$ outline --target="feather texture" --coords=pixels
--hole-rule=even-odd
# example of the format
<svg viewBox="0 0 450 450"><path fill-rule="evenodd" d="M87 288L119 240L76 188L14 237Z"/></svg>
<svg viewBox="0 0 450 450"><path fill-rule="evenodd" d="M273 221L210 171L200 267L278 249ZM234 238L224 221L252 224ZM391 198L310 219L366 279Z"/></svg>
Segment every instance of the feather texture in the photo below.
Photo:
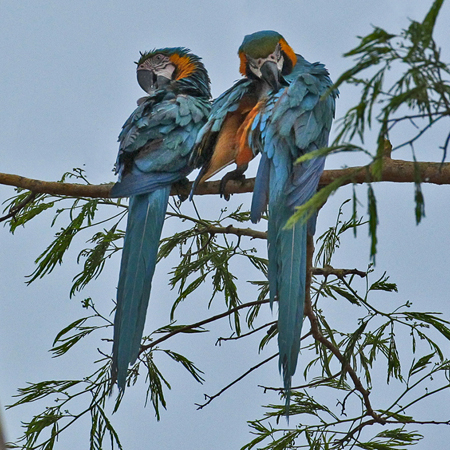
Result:
<svg viewBox="0 0 450 450"><path fill-rule="evenodd" d="M247 147L244 148L239 138L242 133L246 118L256 105L258 100L255 90L255 85L251 80L243 79L237 82L214 101L208 121L198 134L194 150L191 157L191 164L196 167L202 167L193 184L191 198L198 184L205 181L227 166L233 163L244 165L255 156L246 152Z"/></svg>
<svg viewBox="0 0 450 450"><path fill-rule="evenodd" d="M324 66L318 63L311 64L297 54L297 62L291 74L286 77L288 86L270 94L266 101L265 108L257 118L252 128L251 142L256 143L263 153L259 166L252 200L251 215L252 222L257 222L267 206L269 215L268 232L268 254L269 264L268 273L271 305L274 300L278 300L278 328L279 366L282 373L286 397L286 407L289 411L291 382L296 369L300 346L305 296L307 263L306 258L307 235L314 232L316 217L311 218L309 223L297 222L292 228L286 229L286 223L297 207L308 201L315 194L324 166L324 158L317 158L295 165L296 159L306 153L326 146L334 114L337 92L333 91L327 98L321 99L322 95L329 89L332 83Z"/></svg>
<svg viewBox="0 0 450 450"><path fill-rule="evenodd" d="M240 71L245 77L221 95L214 103L208 122L199 133L192 156L194 165L202 167L193 188L231 162L236 162L239 168L239 156L250 149L250 159L258 153L262 153L255 182L251 210L251 220L256 223L267 209L269 217L268 230L268 274L271 305L278 300L278 324L279 368L282 373L286 397L286 406L289 410L291 380L296 368L300 345L306 284L306 258L307 236L315 231L315 216L306 223L299 222L289 229L284 228L297 207L308 201L315 194L324 165L324 158L320 157L296 165L295 161L306 153L327 146L329 133L334 115L337 90L322 98L332 85L327 71L321 63L310 63L295 53L280 34L274 31L266 30L247 35L239 49Z"/></svg>
<svg viewBox="0 0 450 450"><path fill-rule="evenodd" d="M130 198L129 213L122 257L117 295L117 305L114 323L114 332L112 378L117 380L118 384L121 388L125 387L128 364L133 364L138 356L143 332L153 276L156 264L159 243L170 191L170 185L147 194L135 195Z"/></svg>
<svg viewBox="0 0 450 450"><path fill-rule="evenodd" d="M116 381L122 391L126 384L128 366L136 361L139 354L157 256L159 243L172 184L184 178L192 170L189 160L198 132L206 121L210 109L209 96L209 77L199 58L183 48L167 48L142 54L138 68L149 58L159 58L149 62L148 67L156 67L162 61L174 66L172 81L163 83L161 87L150 85L150 95L139 100L138 106L125 123L119 137L119 152L116 164L116 171L119 175L119 181L111 189L111 197L130 196L128 219L123 248L117 295L117 305L115 314L112 371L112 382ZM154 75L142 79L147 82L159 79Z"/></svg>

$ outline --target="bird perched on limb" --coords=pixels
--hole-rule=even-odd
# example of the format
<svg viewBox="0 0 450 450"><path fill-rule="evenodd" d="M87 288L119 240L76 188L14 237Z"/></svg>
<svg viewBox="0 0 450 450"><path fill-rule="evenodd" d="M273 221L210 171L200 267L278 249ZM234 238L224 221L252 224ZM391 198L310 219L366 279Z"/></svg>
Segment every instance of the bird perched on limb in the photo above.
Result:
<svg viewBox="0 0 450 450"><path fill-rule="evenodd" d="M116 165L119 180L111 190L110 197L130 197L128 219L123 248L117 294L117 306L115 314L112 371L112 382L117 382L121 390L125 389L128 365L134 363L139 353L162 228L172 185L184 179L191 170L189 159L198 132L205 123L210 109L210 81L206 70L199 57L183 47L158 49L142 54L137 64L137 77L139 85L148 95L138 100L138 106L125 123L119 137L119 150Z"/></svg>
<svg viewBox="0 0 450 450"><path fill-rule="evenodd" d="M297 207L307 202L315 194L324 166L324 156L318 156L296 164L296 160L307 153L326 147L335 110L335 102L338 92L331 89L332 83L325 67L319 63L310 63L292 49L280 33L273 31L261 31L246 36L238 52L240 60L240 71L243 77L215 101L207 123L198 134L196 147L192 154L193 161L202 167L193 188L229 164L236 163L237 168L222 179L221 189L224 193L227 181L234 178L241 178L249 162L257 153L261 154L251 205L251 220L256 223L268 209L268 274L271 305L274 300L278 301L278 326L279 368L282 373L286 398L287 413L289 408L291 383L296 368L300 345L306 283L306 260L307 234L314 234L316 213L308 221L296 223L287 229L286 224Z"/></svg>

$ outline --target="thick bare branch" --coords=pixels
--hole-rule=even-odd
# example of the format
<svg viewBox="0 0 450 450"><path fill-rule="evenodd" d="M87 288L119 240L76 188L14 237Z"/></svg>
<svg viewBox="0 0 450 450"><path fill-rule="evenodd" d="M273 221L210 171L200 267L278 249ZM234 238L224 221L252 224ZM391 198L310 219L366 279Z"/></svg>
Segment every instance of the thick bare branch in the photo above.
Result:
<svg viewBox="0 0 450 450"><path fill-rule="evenodd" d="M321 186L327 185L339 178L345 176L350 178L342 184L384 181L406 183L416 182L418 177L424 183L429 183L441 185L450 183L450 163L422 162L415 163L410 161L395 160L386 156L383 160L383 168L381 178L376 180L372 175L370 165L353 167L343 169L329 170L324 171L320 181ZM27 178L17 175L0 173L0 184L20 187L36 193L43 193L79 197L108 198L113 183L97 185L87 185L57 182L50 182ZM254 178L241 181L229 181L227 188L230 193L248 193L253 191L254 183ZM196 195L215 195L219 193L220 180L205 183L197 188ZM172 195L188 195L191 188L191 182L184 185L177 185L172 190Z"/></svg>
<svg viewBox="0 0 450 450"><path fill-rule="evenodd" d="M90 185L85 185L72 183L54 182L50 182L27 178L18 175L10 174L0 173L0 184L8 185L18 187L29 190L36 193L45 193L55 195L61 195L79 197L104 198L109 198L109 194L112 184Z"/></svg>

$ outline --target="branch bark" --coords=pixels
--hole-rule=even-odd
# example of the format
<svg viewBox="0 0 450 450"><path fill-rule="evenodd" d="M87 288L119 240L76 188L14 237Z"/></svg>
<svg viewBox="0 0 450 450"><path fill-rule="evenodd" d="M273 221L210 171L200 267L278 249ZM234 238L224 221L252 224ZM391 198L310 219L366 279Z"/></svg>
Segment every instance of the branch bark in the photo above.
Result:
<svg viewBox="0 0 450 450"><path fill-rule="evenodd" d="M341 177L348 175L349 179L342 185L353 183L359 184L378 181L404 183L416 182L418 178L421 182L441 185L450 184L450 163L415 162L392 159L386 155L383 159L383 170L380 178L375 178L372 174L371 165L351 167L343 169L327 170L322 174L320 185L324 186ZM87 185L58 182L51 182L27 178L19 175L0 173L0 184L8 185L23 188L38 193L79 197L104 198L109 198L109 193L113 184ZM231 193L248 193L253 191L254 185L254 177L240 181L230 181L227 185L227 190ZM203 183L197 188L196 195L214 195L219 194L220 180ZM177 185L172 190L171 195L188 195L193 184L188 182L185 186Z"/></svg>

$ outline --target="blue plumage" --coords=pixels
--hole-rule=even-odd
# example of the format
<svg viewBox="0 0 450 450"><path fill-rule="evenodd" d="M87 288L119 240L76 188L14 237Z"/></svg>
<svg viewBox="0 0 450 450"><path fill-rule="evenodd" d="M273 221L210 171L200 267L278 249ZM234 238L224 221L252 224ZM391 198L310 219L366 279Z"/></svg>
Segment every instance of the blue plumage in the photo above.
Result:
<svg viewBox="0 0 450 450"><path fill-rule="evenodd" d="M307 263L306 258L307 235L314 233L316 217L311 218L308 223L297 222L292 228L285 229L286 223L297 207L308 201L315 194L324 166L324 158L320 157L295 165L296 159L308 152L327 146L328 138L335 109L335 100L338 94L336 90L322 100L322 96L333 85L323 64L316 63L311 64L299 55L295 55L297 60L292 72L284 78L289 86L281 86L279 90L272 90L268 95L258 123L253 123L252 142L260 142L259 147L263 151L256 179L251 210L251 220L256 223L267 205L269 219L268 228L268 254L269 264L268 273L271 302L278 299L278 327L279 367L282 372L286 398L287 412L289 407L291 380L295 372L299 353L305 296Z"/></svg>
<svg viewBox="0 0 450 450"><path fill-rule="evenodd" d="M334 113L337 91L333 91L325 98L321 98L332 85L326 69L321 63L310 63L301 56L296 54L279 33L267 30L246 36L238 52L240 60L240 71L245 78L238 81L215 101L208 122L199 133L192 158L197 165L202 167L194 186L208 178L231 162L236 162L238 168L235 172L241 176L247 162L258 153L262 153L256 178L251 209L251 220L257 223L268 207L269 218L268 229L268 250L269 266L268 273L271 304L275 299L279 305L278 321L279 365L282 372L288 410L292 375L295 371L299 352L306 284L306 258L307 236L315 231L315 217L311 218L308 224L298 222L291 229L285 229L286 223L296 208L309 200L316 191L324 165L324 158L317 158L295 165L295 161L305 153L327 146L329 134ZM222 180L222 184L229 178L227 174Z"/></svg>
<svg viewBox="0 0 450 450"><path fill-rule="evenodd" d="M114 323L114 334L112 372L113 384L116 380L121 390L125 389L128 365L133 363L138 358L163 223L172 184L184 178L192 170L189 159L199 129L205 124L210 108L209 79L206 70L198 57L183 48L166 48L142 54L137 67L139 85L150 95L138 100L138 106L125 123L119 137L119 152L116 164L116 171L119 175L119 180L111 190L110 197L130 196L129 212L121 263L117 295L117 305Z"/></svg>

